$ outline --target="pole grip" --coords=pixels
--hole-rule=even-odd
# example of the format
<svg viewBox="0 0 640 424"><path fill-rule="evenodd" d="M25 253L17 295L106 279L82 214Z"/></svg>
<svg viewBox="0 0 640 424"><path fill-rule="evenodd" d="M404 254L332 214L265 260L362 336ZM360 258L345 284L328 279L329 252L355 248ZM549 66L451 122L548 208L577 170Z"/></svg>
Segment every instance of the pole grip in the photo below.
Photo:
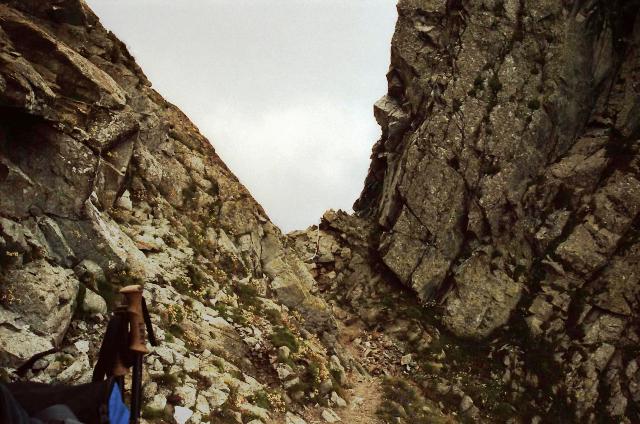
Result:
<svg viewBox="0 0 640 424"><path fill-rule="evenodd" d="M137 285L130 285L120 289L120 293L124 295L127 305L127 310L130 326L130 350L137 353L145 354L149 352L146 346L146 329L143 315L142 300L142 295L143 291L141 286Z"/></svg>

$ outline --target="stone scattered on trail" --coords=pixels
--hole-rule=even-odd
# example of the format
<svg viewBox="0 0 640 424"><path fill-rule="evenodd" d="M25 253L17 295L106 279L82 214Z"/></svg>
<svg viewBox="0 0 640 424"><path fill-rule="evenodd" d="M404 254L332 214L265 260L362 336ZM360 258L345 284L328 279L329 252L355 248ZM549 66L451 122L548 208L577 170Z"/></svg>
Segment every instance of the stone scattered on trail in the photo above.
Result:
<svg viewBox="0 0 640 424"><path fill-rule="evenodd" d="M347 406L347 402L334 391L334 392L331 393L331 401L338 407L345 407Z"/></svg>
<svg viewBox="0 0 640 424"><path fill-rule="evenodd" d="M92 290L86 289L83 302L82 307L83 312L90 314L101 314L106 315L108 311L107 305L105 300L99 295L93 292Z"/></svg>
<svg viewBox="0 0 640 424"><path fill-rule="evenodd" d="M154 395L151 401L147 402L147 404L146 404L148 408L155 411L159 411L164 409L167 403L167 398L164 396L160 394L155 394L157 395Z"/></svg>
<svg viewBox="0 0 640 424"><path fill-rule="evenodd" d="M76 342L75 341L74 345L78 351L78 352L83 353L87 353L89 350L89 341L87 340L80 340Z"/></svg>
<svg viewBox="0 0 640 424"><path fill-rule="evenodd" d="M411 354L407 354L407 355L402 356L400 362L403 366L411 365L413 361L413 358Z"/></svg>
<svg viewBox="0 0 640 424"><path fill-rule="evenodd" d="M194 413L191 409L179 406L175 406L174 409L174 414L173 416L177 423L178 424L184 424L192 417Z"/></svg>
<svg viewBox="0 0 640 424"><path fill-rule="evenodd" d="M465 412L470 409L473 405L473 401L470 396L465 395L462 399L460 403L460 412Z"/></svg>
<svg viewBox="0 0 640 424"><path fill-rule="evenodd" d="M335 423L341 421L341 419L333 410L329 409L324 409L321 415L324 420L329 423Z"/></svg>
<svg viewBox="0 0 640 424"><path fill-rule="evenodd" d="M190 408L194 406L196 402L197 396L197 389L190 385L185 385L176 388L174 392L180 399L183 406Z"/></svg>
<svg viewBox="0 0 640 424"><path fill-rule="evenodd" d="M307 422L303 419L297 415L294 414L290 412L287 412L285 416L285 424L307 424Z"/></svg>

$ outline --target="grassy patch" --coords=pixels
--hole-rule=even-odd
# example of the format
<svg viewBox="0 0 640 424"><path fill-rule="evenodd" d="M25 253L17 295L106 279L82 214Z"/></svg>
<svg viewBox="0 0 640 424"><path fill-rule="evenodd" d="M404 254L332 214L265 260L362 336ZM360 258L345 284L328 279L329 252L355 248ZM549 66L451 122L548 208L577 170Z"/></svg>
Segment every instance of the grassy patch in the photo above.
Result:
<svg viewBox="0 0 640 424"><path fill-rule="evenodd" d="M252 397L251 395L250 401L255 405L264 409L270 410L272 407L271 403L268 396L266 392L262 390L263 391L256 392Z"/></svg>
<svg viewBox="0 0 640 424"><path fill-rule="evenodd" d="M243 325L247 323L247 319L242 315L241 309L233 307L229 305L222 303L217 303L214 309L219 313L221 317L228 321L232 321L239 324Z"/></svg>
<svg viewBox="0 0 640 424"><path fill-rule="evenodd" d="M427 403L426 399L407 381L399 378L386 378L383 382L383 400L379 407L377 413L381 418L387 422L404 422L414 424L441 424L454 422L447 417L441 414L434 405Z"/></svg>
<svg viewBox="0 0 640 424"><path fill-rule="evenodd" d="M179 383L180 385L180 378L177 374L173 374L166 372L154 379L161 387L175 388Z"/></svg>
<svg viewBox="0 0 640 424"><path fill-rule="evenodd" d="M280 312L278 310L274 309L265 309L264 314L265 318L273 325L281 325L282 323L282 316Z"/></svg>
<svg viewBox="0 0 640 424"><path fill-rule="evenodd" d="M262 305L258 297L258 291L252 284L239 283L234 286L234 292L237 294L239 302L244 306L249 307L253 307L259 309Z"/></svg>
<svg viewBox="0 0 640 424"><path fill-rule="evenodd" d="M143 406L141 413L142 417L148 420L152 420L154 422L158 422L159 419L161 423L162 422L166 422L170 423L174 421L170 414L163 409L154 409L147 406Z"/></svg>
<svg viewBox="0 0 640 424"><path fill-rule="evenodd" d="M287 346L291 352L298 352L299 348L299 344L295 336L287 327L283 326L278 327L274 328L273 332L270 336L270 340L275 347Z"/></svg>

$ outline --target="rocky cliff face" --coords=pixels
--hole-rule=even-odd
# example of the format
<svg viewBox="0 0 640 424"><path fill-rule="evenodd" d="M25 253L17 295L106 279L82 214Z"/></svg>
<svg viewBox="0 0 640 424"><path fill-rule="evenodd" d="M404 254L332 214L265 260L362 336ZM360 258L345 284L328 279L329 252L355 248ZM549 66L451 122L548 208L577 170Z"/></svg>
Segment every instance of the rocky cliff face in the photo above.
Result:
<svg viewBox="0 0 640 424"><path fill-rule="evenodd" d="M372 162L364 189L354 208L376 226L370 248L397 281L414 291L424 303L435 301L437 306L430 309L448 331L459 338L482 341L500 340L517 347L524 368L535 372L552 399L545 407L548 414L571 411L568 416L582 422L603 419L638 421L640 402L638 363L640 328L640 246L638 239L640 224L640 91L639 87L640 5L638 1L527 1L509 0L459 1L401 0L398 5L399 17L393 41L388 94L375 104L375 115L384 133L373 149Z"/></svg>
<svg viewBox="0 0 640 424"><path fill-rule="evenodd" d="M266 420L270 413L284 414L282 396L263 385L283 375L298 378L299 385L289 391L301 400L312 393L317 375L309 377L300 364L314 363L330 393L329 360L334 352L318 341L321 336L330 339L336 325L324 301L309 292L315 282L298 258L284 247L281 233L216 154L212 146L178 109L156 93L125 47L80 0L28 1L0 1L0 365L7 373L34 354L53 348L63 349L40 360L27 377L42 381L82 382L90 378L90 365L104 329L107 308L113 306L118 286L143 282L163 346L148 358L149 386L145 389L151 415L167 415L166 400L196 412L191 422L253 415ZM277 372L276 349L280 347L288 365ZM265 404L279 406L267 412Z"/></svg>

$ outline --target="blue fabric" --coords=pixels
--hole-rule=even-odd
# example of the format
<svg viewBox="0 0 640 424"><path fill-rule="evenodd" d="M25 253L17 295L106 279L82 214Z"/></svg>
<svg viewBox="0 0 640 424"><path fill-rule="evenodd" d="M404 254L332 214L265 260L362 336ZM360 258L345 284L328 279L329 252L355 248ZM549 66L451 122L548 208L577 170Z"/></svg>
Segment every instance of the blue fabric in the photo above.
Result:
<svg viewBox="0 0 640 424"><path fill-rule="evenodd" d="M121 393L118 384L114 384L110 395L108 404L109 418L109 424L128 424L130 417L130 413L127 407L123 402Z"/></svg>

